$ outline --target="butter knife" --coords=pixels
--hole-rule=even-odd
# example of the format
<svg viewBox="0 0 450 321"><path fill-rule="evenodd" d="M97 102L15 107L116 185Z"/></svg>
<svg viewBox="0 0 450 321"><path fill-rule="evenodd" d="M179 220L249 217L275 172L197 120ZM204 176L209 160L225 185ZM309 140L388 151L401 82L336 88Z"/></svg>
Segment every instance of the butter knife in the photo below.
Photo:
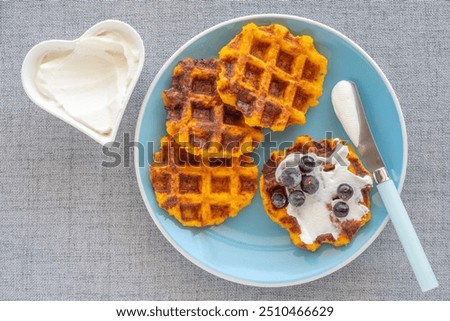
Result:
<svg viewBox="0 0 450 321"><path fill-rule="evenodd" d="M430 290L438 286L438 282L435 276L421 244L401 199L399 194L388 172L374 140L367 121L359 94L356 86L353 82L342 80L335 85L331 93L332 102L335 112L352 142L357 147L362 158L365 162L367 168L373 175L379 193L400 240L406 254L420 286L423 292Z"/></svg>

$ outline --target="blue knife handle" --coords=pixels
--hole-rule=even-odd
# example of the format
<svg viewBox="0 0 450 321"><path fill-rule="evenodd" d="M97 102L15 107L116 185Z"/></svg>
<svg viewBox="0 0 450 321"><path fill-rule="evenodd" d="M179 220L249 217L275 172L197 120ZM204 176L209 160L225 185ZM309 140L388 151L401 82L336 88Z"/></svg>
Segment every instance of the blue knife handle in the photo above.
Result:
<svg viewBox="0 0 450 321"><path fill-rule="evenodd" d="M377 185L378 190L397 233L408 258L422 291L424 292L432 289L438 287L438 282L435 276L413 226L396 188L391 179L390 179Z"/></svg>

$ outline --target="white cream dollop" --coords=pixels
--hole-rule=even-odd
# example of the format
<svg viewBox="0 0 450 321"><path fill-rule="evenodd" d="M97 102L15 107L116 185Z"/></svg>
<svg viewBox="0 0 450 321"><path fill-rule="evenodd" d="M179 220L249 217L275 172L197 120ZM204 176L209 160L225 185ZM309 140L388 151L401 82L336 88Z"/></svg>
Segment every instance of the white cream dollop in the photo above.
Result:
<svg viewBox="0 0 450 321"><path fill-rule="evenodd" d="M111 30L77 40L72 50L49 52L43 56L37 69L35 80L37 88L45 97L58 105L72 118L99 133L107 135L112 131L122 108L125 108L124 101L127 96L127 91L137 70L139 61L139 50L121 32Z"/></svg>
<svg viewBox="0 0 450 321"><path fill-rule="evenodd" d="M357 99L354 85L348 81L342 80L337 83L334 87L331 94L332 103L336 114L338 118L345 130L350 139L357 148L359 146L360 134L360 126L358 113L357 108Z"/></svg>
<svg viewBox="0 0 450 321"><path fill-rule="evenodd" d="M336 240L342 230L341 222L349 220L360 220L370 210L362 204L363 200L361 190L368 185L372 185L372 178L368 175L362 177L354 174L348 170L349 162L347 158L349 151L347 146L340 144L336 147L335 152L327 159L310 153L308 155L315 158L317 164L309 175L315 176L319 182L319 188L317 192L313 194L309 194L305 193L305 200L304 204L298 207L288 204L287 209L288 214L296 218L301 228L300 237L305 244L312 244L321 235L331 233ZM350 199L345 201L349 207L349 212L347 216L343 218L336 217L330 209L329 205L333 206L340 199L332 200L337 194L337 186L344 183L349 184L353 189L354 193ZM304 155L300 153L293 153L288 155L278 166L275 175L278 182L282 169L286 167L298 166L300 159ZM336 167L332 170L325 172L324 167L325 162L331 163ZM290 191L286 189L288 196Z"/></svg>

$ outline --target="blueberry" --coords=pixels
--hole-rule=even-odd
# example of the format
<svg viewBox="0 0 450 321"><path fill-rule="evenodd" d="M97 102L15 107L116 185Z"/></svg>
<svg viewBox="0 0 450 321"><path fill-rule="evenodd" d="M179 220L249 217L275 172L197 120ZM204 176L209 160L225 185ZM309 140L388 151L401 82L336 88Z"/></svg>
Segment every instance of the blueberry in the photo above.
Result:
<svg viewBox="0 0 450 321"><path fill-rule="evenodd" d="M342 218L347 216L349 212L349 207L345 202L339 201L333 207L333 212L336 217Z"/></svg>
<svg viewBox="0 0 450 321"><path fill-rule="evenodd" d="M289 195L288 199L290 204L296 207L298 207L304 204L305 200L305 196L303 192L299 190L292 191Z"/></svg>
<svg viewBox="0 0 450 321"><path fill-rule="evenodd" d="M319 186L319 182L316 177L309 175L304 175L301 182L301 188L304 192L309 194L313 194L318 190Z"/></svg>
<svg viewBox="0 0 450 321"><path fill-rule="evenodd" d="M353 193L353 188L349 185L344 183L344 184L339 185L337 189L337 194L339 198L345 201L349 200L352 197Z"/></svg>
<svg viewBox="0 0 450 321"><path fill-rule="evenodd" d="M271 200L271 201L274 207L280 209L278 208L283 208L287 203L287 199L285 195L279 192L276 192L272 195Z"/></svg>
<svg viewBox="0 0 450 321"><path fill-rule="evenodd" d="M315 166L315 161L313 157L306 155L301 158L299 163L299 167L302 172L307 173L311 172Z"/></svg>
<svg viewBox="0 0 450 321"><path fill-rule="evenodd" d="M279 178L280 184L288 188L297 186L300 184L301 180L301 174L298 168L294 167L287 167L281 173Z"/></svg>

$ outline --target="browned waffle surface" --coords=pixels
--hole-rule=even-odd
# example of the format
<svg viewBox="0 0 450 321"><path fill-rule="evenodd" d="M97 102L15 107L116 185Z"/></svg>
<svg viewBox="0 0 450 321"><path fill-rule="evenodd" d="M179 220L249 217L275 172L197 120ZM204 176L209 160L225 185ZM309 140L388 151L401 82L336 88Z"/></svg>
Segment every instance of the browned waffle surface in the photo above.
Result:
<svg viewBox="0 0 450 321"><path fill-rule="evenodd" d="M244 155L237 157L221 159L217 158L211 158L207 159L188 153L185 148L177 144L169 135L161 139L161 150L154 155L154 162L150 166L150 177L158 204L183 225L198 227L220 224L228 218L236 216L241 209L250 203L255 194L257 183L257 168L252 159Z"/></svg>
<svg viewBox="0 0 450 321"><path fill-rule="evenodd" d="M245 120L248 125L270 128L275 131L282 131L289 124L302 124L306 122L305 115L309 107L317 105L322 92L323 83L327 68L327 59L315 49L312 37L306 35L294 37L286 27L276 24L260 27L251 23L243 27L242 32L235 37L230 43L221 49L219 56L223 63L217 84L217 88L222 100L226 103L234 106L244 114Z"/></svg>
<svg viewBox="0 0 450 321"><path fill-rule="evenodd" d="M275 174L276 169L286 156L292 153L313 153L321 157L329 157L338 145L342 144L348 147L349 151L347 158L349 162L348 170L353 173L359 176L363 176L370 175L363 165L351 146L340 140L326 139L328 140L315 141L309 136L305 135L297 138L293 145L285 151L276 151L272 153L270 158L263 167L262 175L260 181L260 191L264 208L270 218L288 231L292 242L296 245L311 251L317 250L322 244L327 243L337 246L347 245L358 231L371 217L370 211L362 217L360 221L353 220L347 221L342 223L342 228L338 238L334 239L330 234L324 234L319 237L311 244L307 244L303 242L300 236L301 228L296 218L288 214L286 207L281 208L277 208L272 204L271 199L272 195L277 192L285 193L285 189L276 181ZM362 204L370 209L370 202L369 193L372 186L368 186L361 190L363 198ZM309 213L313 215L316 213Z"/></svg>
<svg viewBox="0 0 450 321"><path fill-rule="evenodd" d="M218 76L220 61L214 59L204 60L197 60L186 58L177 64L174 70L171 88L163 92L164 105L167 112L167 118L166 122L167 132L180 144L186 147L190 153L197 155L220 157L237 157L245 153L251 152L263 138L261 128L254 128L246 125L242 113L233 106L224 104L216 90L216 81Z"/></svg>

